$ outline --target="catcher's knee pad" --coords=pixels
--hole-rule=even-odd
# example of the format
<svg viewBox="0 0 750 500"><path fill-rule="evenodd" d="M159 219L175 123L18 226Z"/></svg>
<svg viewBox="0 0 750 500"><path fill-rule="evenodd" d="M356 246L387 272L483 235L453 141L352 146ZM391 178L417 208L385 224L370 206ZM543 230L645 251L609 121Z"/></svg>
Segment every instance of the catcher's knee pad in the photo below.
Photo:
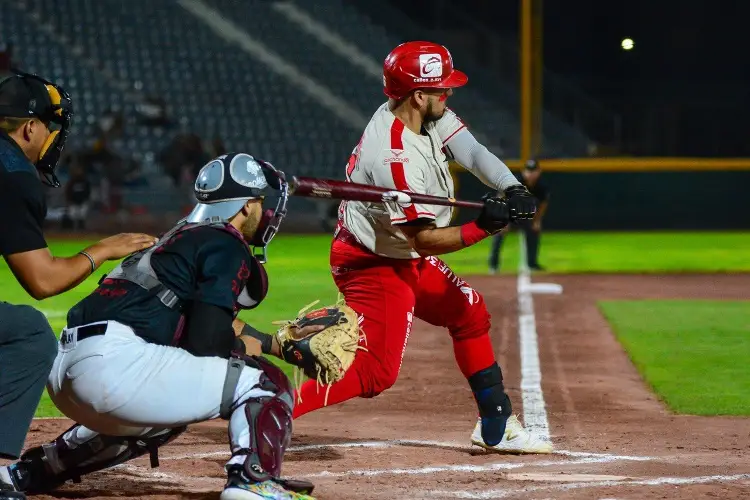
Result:
<svg viewBox="0 0 750 500"><path fill-rule="evenodd" d="M260 389L274 393L288 404L293 410L294 402L294 393L289 379L278 367L261 356L250 356L242 354L234 353L228 362L228 366L222 393L220 408L220 417L228 421L235 410L245 402L244 394L238 394L237 388L245 366L261 371L259 382Z"/></svg>
<svg viewBox="0 0 750 500"><path fill-rule="evenodd" d="M458 340L479 337L488 333L491 327L490 316L482 295L472 289L474 295L473 304L460 308L462 312L459 317L452 321L447 325L452 337Z"/></svg>
<svg viewBox="0 0 750 500"><path fill-rule="evenodd" d="M496 361L490 366L470 376L468 380L480 413L482 437L485 443L491 446L498 444L504 435L507 419L512 413L512 407L511 402L504 389L502 373Z"/></svg>
<svg viewBox="0 0 750 500"><path fill-rule="evenodd" d="M186 430L186 426L176 428L153 431L143 436L109 436L92 432L82 439L76 433L83 427L76 424L52 442L27 450L18 462L11 467L12 476L18 490L32 494L48 492L55 489L70 479L80 483L80 477L86 474L118 465L148 453L151 455L151 466L155 467L159 466L157 451L159 447L173 440Z"/></svg>

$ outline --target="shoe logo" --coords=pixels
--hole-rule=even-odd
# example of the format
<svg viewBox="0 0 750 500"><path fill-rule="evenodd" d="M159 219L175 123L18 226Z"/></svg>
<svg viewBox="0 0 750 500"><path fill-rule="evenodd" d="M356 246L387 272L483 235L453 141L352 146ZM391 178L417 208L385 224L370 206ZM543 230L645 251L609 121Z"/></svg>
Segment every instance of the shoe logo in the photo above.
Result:
<svg viewBox="0 0 750 500"><path fill-rule="evenodd" d="M506 437L507 441L511 441L515 439L518 435L513 433L513 431L509 429L506 429Z"/></svg>

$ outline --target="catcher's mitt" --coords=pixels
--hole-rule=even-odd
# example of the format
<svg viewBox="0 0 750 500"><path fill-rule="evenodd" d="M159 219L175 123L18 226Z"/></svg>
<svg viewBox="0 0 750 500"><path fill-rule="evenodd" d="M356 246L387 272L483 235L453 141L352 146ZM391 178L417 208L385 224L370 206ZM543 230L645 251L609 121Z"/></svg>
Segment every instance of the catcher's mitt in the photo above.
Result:
<svg viewBox="0 0 750 500"><path fill-rule="evenodd" d="M319 301L317 301L300 310L298 317L294 321L280 322L282 326L276 333L282 357L285 361L298 367L306 376L328 386L340 380L352 364L358 349L365 349L358 345L360 333L357 313L350 307L342 303L321 308L305 313L311 307ZM321 331L307 334L301 338L298 332L305 327L316 325L324 327Z"/></svg>

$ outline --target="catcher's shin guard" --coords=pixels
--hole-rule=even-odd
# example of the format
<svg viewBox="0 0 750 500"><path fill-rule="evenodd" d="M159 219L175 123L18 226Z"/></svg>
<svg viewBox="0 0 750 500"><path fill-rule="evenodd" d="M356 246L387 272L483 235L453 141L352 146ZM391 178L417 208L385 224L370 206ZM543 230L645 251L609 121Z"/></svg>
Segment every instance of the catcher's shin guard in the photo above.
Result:
<svg viewBox="0 0 750 500"><path fill-rule="evenodd" d="M143 436L109 436L96 433L76 424L50 443L29 449L21 456L20 461L9 467L16 489L32 494L44 493L54 490L70 479L80 483L80 476L118 465L148 453L151 457L151 467L159 466L157 451L159 447L173 440L187 429L184 427L155 430Z"/></svg>
<svg viewBox="0 0 750 500"><path fill-rule="evenodd" d="M498 444L503 438L508 418L512 415L512 407L511 402L504 389L502 373L496 362L488 367L470 376L468 381L474 395L479 411L481 419L481 433L485 443L491 446Z"/></svg>
<svg viewBox="0 0 750 500"><path fill-rule="evenodd" d="M245 362L258 366L262 371L259 388L275 394L272 396L251 397L246 399L234 409L230 417L229 432L233 458L243 457L242 474L250 483L260 483L270 480L281 484L286 488L294 491L310 493L314 486L309 482L280 479L284 454L291 441L292 431L292 415L294 400L289 378L277 367L261 357L253 357ZM230 465L228 471L235 466Z"/></svg>

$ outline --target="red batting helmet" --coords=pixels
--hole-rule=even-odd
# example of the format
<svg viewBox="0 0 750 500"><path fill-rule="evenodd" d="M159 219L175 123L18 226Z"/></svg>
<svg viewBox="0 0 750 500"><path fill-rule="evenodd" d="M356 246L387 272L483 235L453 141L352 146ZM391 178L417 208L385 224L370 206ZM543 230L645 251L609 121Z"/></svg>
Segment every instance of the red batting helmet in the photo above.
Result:
<svg viewBox="0 0 750 500"><path fill-rule="evenodd" d="M414 41L404 43L396 47L385 59L383 76L384 86L384 92L389 98L400 99L404 97L411 91L418 88L453 88L465 85L469 79L465 73L454 69L451 55L447 48L439 44L423 41Z"/></svg>

